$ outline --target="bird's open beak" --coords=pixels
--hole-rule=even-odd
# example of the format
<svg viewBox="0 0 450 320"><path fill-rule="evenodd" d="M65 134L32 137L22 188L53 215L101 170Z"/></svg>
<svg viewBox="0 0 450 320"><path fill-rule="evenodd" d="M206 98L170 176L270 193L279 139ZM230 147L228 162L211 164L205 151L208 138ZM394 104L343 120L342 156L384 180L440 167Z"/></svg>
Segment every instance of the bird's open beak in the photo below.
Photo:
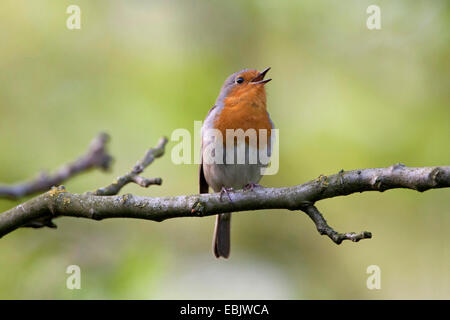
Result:
<svg viewBox="0 0 450 320"><path fill-rule="evenodd" d="M273 79L264 79L264 78L266 74L270 69L270 67L267 68L261 72L249 82L252 84L264 84L272 80Z"/></svg>

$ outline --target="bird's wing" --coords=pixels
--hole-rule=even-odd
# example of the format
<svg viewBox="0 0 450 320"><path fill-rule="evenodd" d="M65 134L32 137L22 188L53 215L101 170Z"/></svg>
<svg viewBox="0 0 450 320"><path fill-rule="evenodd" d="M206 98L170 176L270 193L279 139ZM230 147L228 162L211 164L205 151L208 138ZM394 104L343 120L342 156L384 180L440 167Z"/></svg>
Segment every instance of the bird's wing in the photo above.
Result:
<svg viewBox="0 0 450 320"><path fill-rule="evenodd" d="M203 134L202 136L202 140L201 151L199 169L199 192L202 193L208 193L209 191L209 186L205 178L203 167ZM216 107L216 105L214 105L209 111L206 117L206 119L211 116L212 112Z"/></svg>
<svg viewBox="0 0 450 320"><path fill-rule="evenodd" d="M199 166L199 193L208 193L209 191L209 186L205 178L203 168L202 159L201 162Z"/></svg>
<svg viewBox="0 0 450 320"><path fill-rule="evenodd" d="M210 116L212 112L217 106L218 105L215 105L211 107L207 114L206 119Z"/></svg>

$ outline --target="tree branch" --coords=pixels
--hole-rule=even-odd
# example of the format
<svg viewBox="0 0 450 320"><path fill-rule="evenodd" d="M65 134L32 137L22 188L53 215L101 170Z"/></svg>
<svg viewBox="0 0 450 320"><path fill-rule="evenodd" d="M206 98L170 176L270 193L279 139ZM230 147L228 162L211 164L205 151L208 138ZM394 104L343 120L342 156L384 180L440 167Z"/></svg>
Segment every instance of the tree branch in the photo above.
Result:
<svg viewBox="0 0 450 320"><path fill-rule="evenodd" d="M353 232L347 233L338 233L328 225L325 219L319 211L314 205L310 204L306 204L301 210L307 214L311 218L315 224L319 233L322 235L326 235L334 242L339 245L343 240L351 240L354 242L358 242L359 240L371 238L372 234L366 231L358 233L357 234Z"/></svg>
<svg viewBox="0 0 450 320"><path fill-rule="evenodd" d="M148 150L143 159L138 162L129 173L117 178L113 183L103 188L98 189L91 194L98 196L109 196L118 194L123 187L129 183L133 182L145 188L153 184L162 185L162 178L154 178L150 179L139 176L154 160L156 158L161 157L164 153L165 146L168 142L167 138L163 137L155 148ZM28 222L21 227L39 228L43 227L56 228L56 226L51 219L56 218L52 215L38 218ZM64 185L57 188L53 186L51 192L60 192L57 190L64 190ZM53 206L49 206L52 213L53 213Z"/></svg>
<svg viewBox="0 0 450 320"><path fill-rule="evenodd" d="M355 241L371 237L370 232L340 234L327 225L326 221L314 205L316 201L341 196L345 196L353 193L369 191L378 191L382 192L389 189L402 188L412 189L422 192L430 189L450 187L450 166L436 167L407 167L402 164L398 164L387 168L365 169L349 171L341 171L337 174L329 176L320 176L316 179L297 186L278 188L257 188L246 191L241 190L231 193L232 201L220 197L220 193L208 194L187 195L172 197L141 197L128 194L121 196L100 196L91 193L81 194L73 194L66 191L63 187L55 188L20 205L7 211L0 215L0 237L5 235L33 221L41 219L50 219L61 216L66 216L100 220L110 218L133 218L157 221L180 217L202 217L227 212L235 212L253 210L276 209L300 210L307 213L316 225L319 232L328 235L334 242L338 244L347 239Z"/></svg>
<svg viewBox="0 0 450 320"><path fill-rule="evenodd" d="M87 153L71 163L64 165L57 170L55 174L49 175L43 173L33 180L26 182L9 186L0 186L0 198L5 197L3 198L17 199L29 195L46 191L50 189L53 186L59 185L68 179L80 173L93 168L99 168L103 170L108 170L112 161L112 157L106 152L106 145L109 139L108 135L104 133L101 133L91 141Z"/></svg>
<svg viewBox="0 0 450 320"><path fill-rule="evenodd" d="M117 178L113 183L106 187L98 189L94 193L94 195L101 196L105 196L114 195L118 194L125 185L129 183L135 183L141 186L146 188L151 185L162 185L162 178L156 178L150 179L139 176L145 169L147 167L153 162L155 158L161 157L164 153L165 146L168 142L167 138L163 137L155 148L148 150L144 158L139 161L138 162L129 173Z"/></svg>

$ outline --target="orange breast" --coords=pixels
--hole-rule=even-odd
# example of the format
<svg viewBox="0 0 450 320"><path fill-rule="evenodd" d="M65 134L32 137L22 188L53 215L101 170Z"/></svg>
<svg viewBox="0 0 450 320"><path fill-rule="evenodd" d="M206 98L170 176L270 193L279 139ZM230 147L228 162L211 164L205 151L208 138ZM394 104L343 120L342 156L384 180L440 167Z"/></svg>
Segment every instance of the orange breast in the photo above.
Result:
<svg viewBox="0 0 450 320"><path fill-rule="evenodd" d="M270 140L272 126L266 110L266 97L264 91L256 90L247 90L244 92L236 92L229 95L224 101L225 106L217 118L214 123L216 129L220 130L223 136L223 142L226 143L226 129L241 129L245 131L249 129L255 129L258 136L258 146L259 144L259 129L266 129L268 141Z"/></svg>

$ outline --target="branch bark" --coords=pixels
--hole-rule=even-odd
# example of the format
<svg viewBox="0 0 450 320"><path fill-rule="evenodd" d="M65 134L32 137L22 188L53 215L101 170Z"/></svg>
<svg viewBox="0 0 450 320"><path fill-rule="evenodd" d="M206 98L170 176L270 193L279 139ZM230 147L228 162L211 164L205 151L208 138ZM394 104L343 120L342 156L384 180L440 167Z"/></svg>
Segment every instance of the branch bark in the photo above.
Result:
<svg viewBox="0 0 450 320"><path fill-rule="evenodd" d="M337 174L326 176L322 175L316 179L297 186L278 188L257 188L246 191L241 190L231 193L232 202L224 196L222 200L219 193L176 196L172 197L144 197L129 195L99 196L94 193L78 194L69 193L64 187L55 188L20 205L7 211L0 215L0 237L9 233L36 220L44 219L50 220L56 217L65 216L100 220L110 218L133 218L157 221L180 217L202 217L227 212L233 212L268 209L277 209L300 210L306 212L315 224L319 232L326 235L338 244L345 240L356 241L371 237L370 232L352 233L338 233L331 228L314 205L317 201L359 192L374 191L382 192L389 189L404 188L415 190L422 192L431 189L450 187L450 166L434 167L407 167L402 164L397 164L390 167L347 171L342 170Z"/></svg>
<svg viewBox="0 0 450 320"><path fill-rule="evenodd" d="M105 133L101 133L91 141L88 151L82 156L74 161L59 168L53 175L49 175L42 173L34 179L27 182L17 184L9 186L0 186L0 198L18 199L25 196L42 192L49 190L51 187L59 185L68 179L76 175L94 168L99 168L105 171L109 169L113 158L106 152L106 145L109 140L109 136Z"/></svg>

